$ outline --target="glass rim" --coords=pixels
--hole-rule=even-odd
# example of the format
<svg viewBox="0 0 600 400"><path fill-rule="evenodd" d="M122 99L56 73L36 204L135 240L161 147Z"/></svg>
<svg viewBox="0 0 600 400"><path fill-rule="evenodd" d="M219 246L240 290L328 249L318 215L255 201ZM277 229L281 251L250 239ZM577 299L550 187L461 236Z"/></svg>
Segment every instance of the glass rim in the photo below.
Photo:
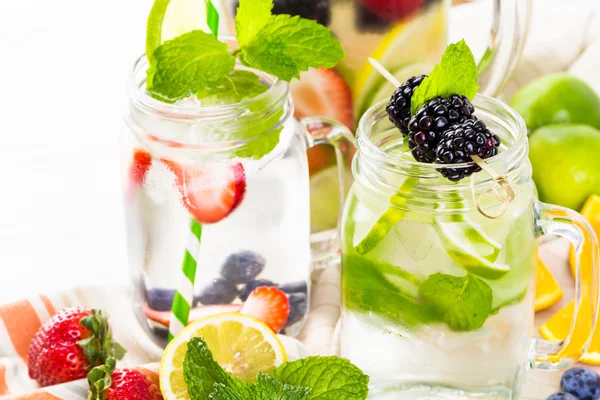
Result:
<svg viewBox="0 0 600 400"><path fill-rule="evenodd" d="M384 118L388 117L385 107L390 100L382 100L372 106L364 113L359 122L357 132L357 146L360 152L365 153L369 158L377 160L379 164L389 170L404 171L410 171L439 174L438 169L443 168L467 168L473 166L474 162L447 164L424 163L404 158L385 151L370 139L370 134L373 126ZM527 129L523 118L513 109L504 102L482 94L477 94L473 102L476 107L476 112L492 115L499 121L503 122L507 131L514 134L514 139L506 149L496 155L485 160L489 164L496 164L500 161L504 161L519 156L523 146L527 144ZM492 109L502 110L505 115L500 115ZM507 171L497 171L501 174Z"/></svg>
<svg viewBox="0 0 600 400"><path fill-rule="evenodd" d="M210 120L229 119L241 116L246 113L249 105L265 100L269 97L273 97L275 103L282 103L286 100L290 93L289 83L262 71L243 66L240 62L236 62L236 66L242 66L244 70L252 71L262 78L269 81L269 88L263 93L250 99L247 99L237 103L211 106L189 105L184 105L173 103L167 103L152 97L143 89L149 63L145 52L133 63L129 73L127 86L129 100L144 111L163 116L172 119L179 119L187 121L191 119L206 119Z"/></svg>

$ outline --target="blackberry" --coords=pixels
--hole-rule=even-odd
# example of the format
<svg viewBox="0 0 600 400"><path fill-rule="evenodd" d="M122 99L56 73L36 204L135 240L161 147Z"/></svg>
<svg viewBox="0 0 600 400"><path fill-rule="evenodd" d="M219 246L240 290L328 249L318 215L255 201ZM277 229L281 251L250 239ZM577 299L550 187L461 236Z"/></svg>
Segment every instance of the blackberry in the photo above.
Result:
<svg viewBox="0 0 600 400"><path fill-rule="evenodd" d="M441 139L443 132L453 125L459 123L469 120L476 120L474 114L474 107L466 97L458 94L454 94L447 98L440 96L434 98L425 103L410 120L408 126L408 146L413 156L417 161L427 163L433 163L436 159L436 149Z"/></svg>
<svg viewBox="0 0 600 400"><path fill-rule="evenodd" d="M453 125L451 128L444 132L435 152L436 156L435 163L440 164L450 164L463 163L471 161L471 155L477 155L483 159L489 158L498 154L498 148L501 142L499 137L491 132L482 120L467 120L465 122ZM478 164L466 167L458 168L443 168L439 170L442 175L452 181L458 181L480 170Z"/></svg>
<svg viewBox="0 0 600 400"><path fill-rule="evenodd" d="M265 261L263 257L258 254L248 250L244 250L228 256L221 268L221 275L224 279L236 284L245 284L255 279L263 270L265 266Z"/></svg>
<svg viewBox="0 0 600 400"><path fill-rule="evenodd" d="M392 22L386 20L380 17L376 14L372 12L363 4L359 2L355 2L356 14L356 25L360 31L369 32L383 32L389 29Z"/></svg>
<svg viewBox="0 0 600 400"><path fill-rule="evenodd" d="M409 134L408 127L411 116L410 112L412 95L416 89L427 75L418 75L410 78L399 86L392 95L386 108L390 121L405 135Z"/></svg>
<svg viewBox="0 0 600 400"><path fill-rule="evenodd" d="M214 279L213 282L203 287L197 296L195 296L194 303L197 304L198 302L204 305L210 305L229 304L238 296L239 292L235 284L223 279Z"/></svg>

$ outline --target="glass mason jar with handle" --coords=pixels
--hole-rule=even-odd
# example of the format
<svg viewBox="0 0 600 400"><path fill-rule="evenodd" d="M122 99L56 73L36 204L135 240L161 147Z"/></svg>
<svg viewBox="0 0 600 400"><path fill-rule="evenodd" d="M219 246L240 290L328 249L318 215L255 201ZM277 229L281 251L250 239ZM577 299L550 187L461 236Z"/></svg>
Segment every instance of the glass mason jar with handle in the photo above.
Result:
<svg viewBox="0 0 600 400"><path fill-rule="evenodd" d="M231 105L202 107L191 99L169 104L153 99L144 90L148 65L144 55L136 62L129 86L130 101L122 143L124 196L129 262L135 289L135 308L141 324L158 344L165 344L173 299L180 284L182 264L193 262L197 273L189 279L195 282L190 322L208 314L226 311L243 311L244 304L253 289L260 286L274 286L287 294L290 315L267 315L271 310L250 310L264 314L265 319L283 322L282 331L292 336L299 331L308 311L310 288L311 249L309 223L309 187L306 148L325 141L336 146L345 138L353 140L350 130L335 121L317 117L299 122L293 118L293 103L289 94L289 84L264 73L252 69L269 88L266 92L250 100ZM273 313L285 313L285 305L273 304ZM249 69L238 64L236 70ZM314 135L306 134L309 127Z"/></svg>
<svg viewBox="0 0 600 400"><path fill-rule="evenodd" d="M527 130L521 117L506 105L486 96L478 95L474 102L477 117L502 139L503 146L499 155L486 160L490 167L507 180L514 193L513 201L501 203L495 193L505 198L506 194L486 172L481 171L457 183L450 182L439 173L440 165L417 163L404 149L403 137L388 119L384 101L369 109L360 121L357 138L358 152L353 162L354 182L345 206L342 235L342 278L343 312L341 332L341 355L350 359L371 377L373 399L467 398L517 399L524 372L532 368L552 369L563 368L577 361L586 349L585 344L566 341L557 343L533 339L536 253L536 238L546 234L564 236L578 249L578 259L592 260L588 266L577 263L574 329L593 332L598 308L598 241L594 232L582 216L571 210L537 201L528 158ZM454 164L452 168L468 168L468 164Z"/></svg>

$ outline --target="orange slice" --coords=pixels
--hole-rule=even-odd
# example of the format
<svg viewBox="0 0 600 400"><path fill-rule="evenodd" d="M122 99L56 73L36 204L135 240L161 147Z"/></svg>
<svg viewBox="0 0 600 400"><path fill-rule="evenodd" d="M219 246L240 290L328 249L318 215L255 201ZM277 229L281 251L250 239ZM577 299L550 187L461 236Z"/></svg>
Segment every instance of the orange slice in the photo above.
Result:
<svg viewBox="0 0 600 400"><path fill-rule="evenodd" d="M555 278L538 256L537 268L536 287L534 308L536 312L544 310L557 303L562 298L563 293Z"/></svg>
<svg viewBox="0 0 600 400"><path fill-rule="evenodd" d="M580 361L589 364L600 365L600 329L596 329L593 338L587 351L583 356L581 353L587 339L587 335L591 328L591 309L585 306L579 313L573 335L569 344L560 352L559 356L549 358L550 361L558 361L558 358L570 357L575 360L580 359ZM571 302L561 310L551 317L539 330L541 336L545 339L553 341L561 341L566 339L568 335L573 315L574 302Z"/></svg>
<svg viewBox="0 0 600 400"><path fill-rule="evenodd" d="M600 236L600 196L593 194L588 199L581 210L581 214L589 221L596 233L596 234ZM591 261L588 255L590 251L589 245L584 245L582 252L584 256L582 260L582 278L589 277L591 273ZM575 250L573 246L571 246L570 255L570 263L571 271L574 277L576 276L575 265Z"/></svg>

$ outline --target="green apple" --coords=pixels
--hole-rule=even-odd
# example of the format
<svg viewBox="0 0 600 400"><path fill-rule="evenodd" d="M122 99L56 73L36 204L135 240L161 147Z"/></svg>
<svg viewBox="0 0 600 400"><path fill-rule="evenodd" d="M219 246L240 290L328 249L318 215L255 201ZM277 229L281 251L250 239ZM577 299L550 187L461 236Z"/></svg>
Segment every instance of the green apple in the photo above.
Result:
<svg viewBox="0 0 600 400"><path fill-rule="evenodd" d="M600 131L590 126L575 124L562 124L560 125L549 125L538 129L530 135L530 152L529 156L533 169L533 178L536 184L541 201L567 207L578 211L590 194L600 194Z"/></svg>
<svg viewBox="0 0 600 400"><path fill-rule="evenodd" d="M600 129L600 98L596 92L583 81L566 73L555 73L544 76L533 81L521 89L512 99L511 105L524 119L529 130L532 131L542 126L562 123L581 124L588 125Z"/></svg>

